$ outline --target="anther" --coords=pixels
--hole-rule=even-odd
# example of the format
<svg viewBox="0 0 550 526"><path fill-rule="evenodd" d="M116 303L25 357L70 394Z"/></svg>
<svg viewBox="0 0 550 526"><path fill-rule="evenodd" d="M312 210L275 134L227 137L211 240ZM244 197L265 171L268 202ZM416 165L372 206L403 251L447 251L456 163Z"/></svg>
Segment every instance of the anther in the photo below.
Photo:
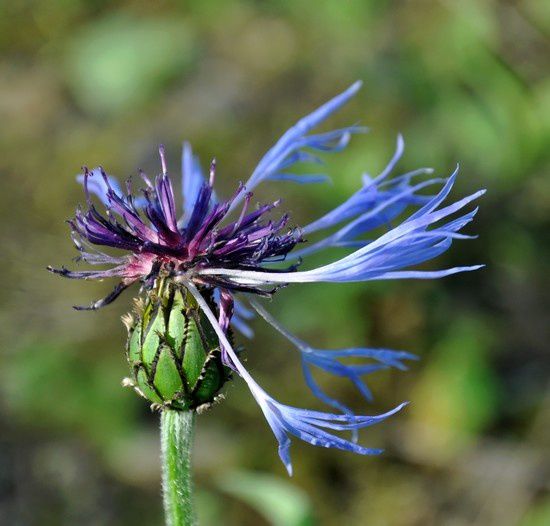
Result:
<svg viewBox="0 0 550 526"><path fill-rule="evenodd" d="M159 154L161 162L162 170L163 175L167 175L167 167L165 155L165 149L163 144L162 144L160 145L159 146Z"/></svg>
<svg viewBox="0 0 550 526"><path fill-rule="evenodd" d="M210 188L214 186L216 171L216 160L217 159L213 158L210 165L209 176L209 182Z"/></svg>

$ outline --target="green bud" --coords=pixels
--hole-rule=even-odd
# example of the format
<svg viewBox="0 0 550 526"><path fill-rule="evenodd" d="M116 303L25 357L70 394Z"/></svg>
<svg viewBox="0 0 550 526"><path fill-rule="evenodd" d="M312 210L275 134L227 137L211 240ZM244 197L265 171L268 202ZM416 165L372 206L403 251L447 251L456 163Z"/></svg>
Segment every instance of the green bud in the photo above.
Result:
<svg viewBox="0 0 550 526"><path fill-rule="evenodd" d="M155 293L150 293L145 302L140 301L136 303L135 315L128 315L123 319L128 329L127 357L132 373L132 379L126 379L124 383L133 387L136 392L157 406L163 406L182 410L206 407L214 401L224 383L228 380L231 371L222 363L218 336L190 293L173 283L162 282Z"/></svg>

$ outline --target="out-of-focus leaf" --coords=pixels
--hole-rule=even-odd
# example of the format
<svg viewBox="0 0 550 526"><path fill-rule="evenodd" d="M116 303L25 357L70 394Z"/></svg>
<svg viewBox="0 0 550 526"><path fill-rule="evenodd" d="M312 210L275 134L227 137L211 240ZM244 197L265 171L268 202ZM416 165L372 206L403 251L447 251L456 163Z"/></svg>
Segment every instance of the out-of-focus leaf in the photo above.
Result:
<svg viewBox="0 0 550 526"><path fill-rule="evenodd" d="M120 382L121 377L116 355L113 355L113 361L105 360L91 362L81 350L70 351L66 346L47 343L25 347L12 354L10 359L0 371L0 391L11 414L16 415L19 420L37 428L65 428L78 429L89 439L98 444L106 447L128 435L134 424L133 414L136 407L134 400L121 391Z"/></svg>
<svg viewBox="0 0 550 526"><path fill-rule="evenodd" d="M530 510L528 514L525 516L519 526L547 526L550 522L550 499L547 499L539 505Z"/></svg>
<svg viewBox="0 0 550 526"><path fill-rule="evenodd" d="M414 427L423 435L417 440L410 440L411 444L421 443L425 455L431 455L434 460L456 454L465 445L475 438L491 421L495 413L498 400L498 386L488 361L488 351L491 340L491 333L479 320L467 318L455 321L449 328L447 334L437 346L423 375L411 397L415 402L411 408Z"/></svg>
<svg viewBox="0 0 550 526"><path fill-rule="evenodd" d="M247 503L259 512L274 526L309 526L313 524L313 516L310 502L306 494L292 483L272 475L241 471L234 471L223 475L217 479L219 489Z"/></svg>
<svg viewBox="0 0 550 526"><path fill-rule="evenodd" d="M203 526L217 526L224 523L224 504L223 500L219 498L219 493L205 490L200 488L196 488L195 505L199 519L199 523Z"/></svg>
<svg viewBox="0 0 550 526"><path fill-rule="evenodd" d="M125 14L113 14L92 23L75 34L68 51L67 68L67 80L78 102L89 111L101 114L108 114L121 110L127 110L151 98L170 80L184 73L191 63L194 53L194 41L190 28L183 20L175 18L153 18L149 17L141 19Z"/></svg>

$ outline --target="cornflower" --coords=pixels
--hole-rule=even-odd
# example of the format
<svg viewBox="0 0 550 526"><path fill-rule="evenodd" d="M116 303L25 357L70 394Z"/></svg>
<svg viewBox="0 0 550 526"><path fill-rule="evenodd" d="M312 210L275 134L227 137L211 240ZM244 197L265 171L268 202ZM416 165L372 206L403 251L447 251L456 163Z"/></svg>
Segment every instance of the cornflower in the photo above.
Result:
<svg viewBox="0 0 550 526"><path fill-rule="evenodd" d="M141 172L144 188L136 194L129 179L125 190L101 168L84 169L79 178L85 188L86 204L69 223L80 261L108 267L97 270L48 269L73 279L118 278L118 283L108 296L78 310L95 310L112 302L127 288L138 282L141 291L133 313L124 319L129 331L128 358L133 376L125 382L166 414L200 412L216 400L225 381L236 373L244 380L278 441L280 458L291 475L290 436L317 446L345 450L364 455L380 454L382 450L357 444L357 430L380 422L402 409L405 403L377 416L357 415L349 408L323 391L311 373L315 368L350 381L368 401L372 395L363 377L380 369L406 369L406 361L416 357L404 351L360 347L330 350L313 347L280 325L257 298L274 296L279 288L292 284L322 282L338 283L401 279L432 279L481 268L481 264L433 270L415 268L448 250L454 240L473 237L460 232L475 216L477 208L464 212L465 207L484 193L483 189L443 207L458 174L458 166L448 178L433 177L428 167L393 175L404 150L403 138L398 136L395 153L384 169L374 177L365 174L357 191L335 208L303 227L289 227L289 215L272 216L280 200L252 208L253 190L260 184L271 180L313 184L327 179L311 169L299 174L292 171L298 164L307 167L322 165L319 153L343 151L353 135L367 130L355 125L320 133L310 132L358 92L360 81L293 125L264 155L245 184L240 183L231 198L224 200L215 195L216 164L213 160L206 178L188 142L182 147L182 210L178 209L163 147L159 147L161 170L153 181ZM234 344L234 330L253 338L250 321L257 314L289 340L300 356L304 377L313 394L337 412L316 411L280 403L261 387L245 367ZM320 266L302 270L309 255L338 247L347 253ZM105 247L126 252L117 257L96 248ZM350 440L340 435L338 431L351 431ZM165 449L169 454L170 437L167 433ZM106 209L102 214L93 197Z"/></svg>

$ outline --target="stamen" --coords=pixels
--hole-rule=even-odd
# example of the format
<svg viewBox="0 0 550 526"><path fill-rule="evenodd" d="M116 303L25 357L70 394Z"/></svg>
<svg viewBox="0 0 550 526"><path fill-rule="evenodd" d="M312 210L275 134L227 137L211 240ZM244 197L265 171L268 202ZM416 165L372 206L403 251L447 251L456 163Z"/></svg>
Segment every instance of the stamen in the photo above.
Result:
<svg viewBox="0 0 550 526"><path fill-rule="evenodd" d="M88 180L91 175L90 171L89 170L86 166L83 166L82 168L84 172L84 188L86 200L88 204L91 204L91 199L88 186Z"/></svg>
<svg viewBox="0 0 550 526"><path fill-rule="evenodd" d="M127 178L125 182L127 191L127 197L130 203L132 203L133 199L132 184L132 178L131 176Z"/></svg>
<svg viewBox="0 0 550 526"><path fill-rule="evenodd" d="M216 158L213 158L210 165L209 176L209 182L210 188L214 186L216 171Z"/></svg>
<svg viewBox="0 0 550 526"><path fill-rule="evenodd" d="M111 185L107 174L102 166L100 166L99 169L102 177L105 183L107 189L106 193L107 203L109 203L105 206L110 206L112 203L112 194L114 194L115 193Z"/></svg>
<svg viewBox="0 0 550 526"><path fill-rule="evenodd" d="M251 199L253 195L250 191L245 196L245 201L242 208L240 215L238 219L235 223L235 225L230 235L234 235L240 227L250 203Z"/></svg>
<svg viewBox="0 0 550 526"><path fill-rule="evenodd" d="M159 146L159 154L161 162L162 170L163 175L167 175L167 165L165 155L165 149L163 144L162 144L160 145Z"/></svg>
<svg viewBox="0 0 550 526"><path fill-rule="evenodd" d="M139 174L142 179L145 183L149 190L150 190L154 191L154 187L151 181L148 176L147 176L143 170L139 169Z"/></svg>
<svg viewBox="0 0 550 526"><path fill-rule="evenodd" d="M123 282L117 284L111 293L104 298L91 303L90 305L86 306L75 305L73 308L78 311L92 311L97 310L113 302L123 291L127 289L130 285Z"/></svg>
<svg viewBox="0 0 550 526"><path fill-rule="evenodd" d="M309 347L306 343L295 336L282 326L260 303L253 300L254 299L249 299L249 301L252 306L264 320L272 326L279 332L296 346L299 350L308 352Z"/></svg>

